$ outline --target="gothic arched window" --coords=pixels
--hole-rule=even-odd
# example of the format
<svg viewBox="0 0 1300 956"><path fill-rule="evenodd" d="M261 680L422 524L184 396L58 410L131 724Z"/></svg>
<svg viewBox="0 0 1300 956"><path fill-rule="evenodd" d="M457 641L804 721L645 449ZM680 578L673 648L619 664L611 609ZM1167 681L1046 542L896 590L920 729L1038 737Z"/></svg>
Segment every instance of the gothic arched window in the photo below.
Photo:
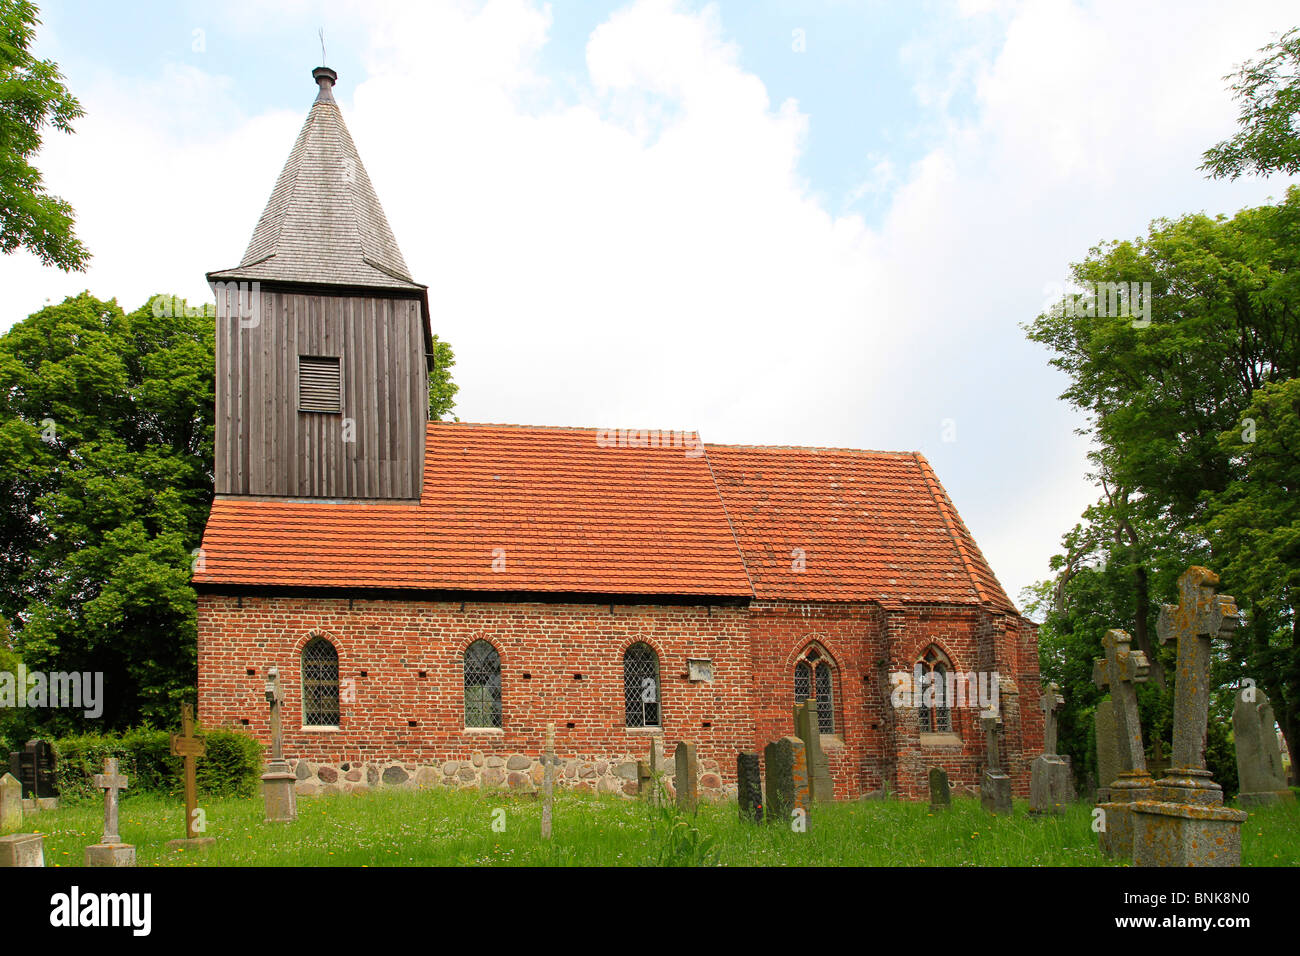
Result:
<svg viewBox="0 0 1300 956"><path fill-rule="evenodd" d="M304 647L301 654L302 678L303 725L333 727L339 725L339 672L337 651L328 639L315 635Z"/></svg>
<svg viewBox="0 0 1300 956"><path fill-rule="evenodd" d="M951 664L946 655L936 647L931 646L926 651L919 663L922 671L922 686L916 689L920 693L919 723L920 733L948 733L952 731L950 702L947 698L947 677L952 671Z"/></svg>
<svg viewBox="0 0 1300 956"><path fill-rule="evenodd" d="M829 656L818 645L811 645L795 664L794 677L794 696L797 704L815 696L819 730L823 734L833 734L835 730L832 665Z"/></svg>
<svg viewBox="0 0 1300 956"><path fill-rule="evenodd" d="M623 654L626 727L657 727L661 725L659 667L657 654L651 646L645 643L634 643Z"/></svg>
<svg viewBox="0 0 1300 956"><path fill-rule="evenodd" d="M502 728L501 672L499 655L495 647L485 640L478 640L469 646L464 655L464 680L465 724L466 728Z"/></svg>

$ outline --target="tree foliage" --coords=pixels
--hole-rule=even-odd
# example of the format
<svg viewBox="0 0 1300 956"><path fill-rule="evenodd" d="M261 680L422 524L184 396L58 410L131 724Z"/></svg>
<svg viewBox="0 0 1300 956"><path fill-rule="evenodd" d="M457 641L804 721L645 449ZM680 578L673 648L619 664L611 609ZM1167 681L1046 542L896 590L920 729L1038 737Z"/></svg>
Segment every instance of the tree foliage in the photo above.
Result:
<svg viewBox="0 0 1300 956"><path fill-rule="evenodd" d="M1225 76L1241 106L1237 134L1207 150L1201 168L1212 178L1236 179L1245 174L1265 175L1275 172L1290 174L1300 172L1300 27L1292 29L1260 50L1261 58L1243 64L1237 73Z"/></svg>
<svg viewBox="0 0 1300 956"><path fill-rule="evenodd" d="M63 84L63 76L53 61L35 59L29 51L39 21L35 5L25 0L0 0L0 252L9 253L26 247L45 264L69 271L84 270L91 256L74 234L73 209L67 202L46 192L40 172L30 163L42 144L42 131L48 126L70 134L73 121L85 114L79 104Z"/></svg>

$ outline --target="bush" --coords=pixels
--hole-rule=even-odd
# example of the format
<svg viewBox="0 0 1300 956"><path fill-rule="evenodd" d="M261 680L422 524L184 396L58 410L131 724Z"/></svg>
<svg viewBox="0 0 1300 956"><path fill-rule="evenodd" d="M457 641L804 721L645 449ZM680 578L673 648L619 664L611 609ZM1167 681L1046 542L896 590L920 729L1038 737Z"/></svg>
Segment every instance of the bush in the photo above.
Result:
<svg viewBox="0 0 1300 956"><path fill-rule="evenodd" d="M116 734L87 734L61 738L53 741L58 757L57 779L61 798L69 802L100 797L100 792L94 785L93 776L102 771L104 758L115 757L119 760L119 771L129 777L129 786L122 797L129 797L132 793L151 792L179 797L184 789L183 760L170 754L170 734L166 731L143 727ZM207 744L207 753L197 761L196 780L200 793L217 796L253 796L261 767L262 747L256 739L238 732L219 729L207 731L200 729L197 733Z"/></svg>

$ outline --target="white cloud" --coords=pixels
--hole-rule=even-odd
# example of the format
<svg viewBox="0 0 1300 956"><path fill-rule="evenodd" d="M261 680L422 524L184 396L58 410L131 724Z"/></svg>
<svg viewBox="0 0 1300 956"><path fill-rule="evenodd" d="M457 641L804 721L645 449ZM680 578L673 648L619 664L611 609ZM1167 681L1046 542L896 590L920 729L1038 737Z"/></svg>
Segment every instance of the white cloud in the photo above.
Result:
<svg viewBox="0 0 1300 956"><path fill-rule="evenodd" d="M1038 312L1044 289L1100 239L1141 234L1150 218L1201 209L1229 211L1282 192L1282 182L1206 183L1195 170L1200 151L1232 130L1234 111L1220 78L1292 17L1288 4L1185 4L1160 10L1120 3L970 3L900 55L917 74L918 124L931 137L926 155L909 165L883 154L860 190L878 189L879 226L829 211L798 171L812 118L794 101L774 103L725 36L726 11L645 0L618 11L590 34L579 95L539 66L552 20L550 8L517 0L353 7L369 24L366 78L340 76L345 116L415 277L429 284L434 328L456 347L461 416L467 420L699 428L707 440L923 449L1011 594L1046 571L1047 556L1090 498L1075 418L1054 399L1065 383L1016 326ZM241 116L227 78L179 69L144 85L102 75L81 95L89 113L74 137L51 136L41 162L52 188L73 203L96 262L88 277L63 277L19 256L0 260L8 325L40 304L86 287L132 306L165 287L202 298L204 272L237 262L314 93L304 63L301 112ZM870 123L871 92L848 91ZM957 442L941 441L941 421L956 420Z"/></svg>

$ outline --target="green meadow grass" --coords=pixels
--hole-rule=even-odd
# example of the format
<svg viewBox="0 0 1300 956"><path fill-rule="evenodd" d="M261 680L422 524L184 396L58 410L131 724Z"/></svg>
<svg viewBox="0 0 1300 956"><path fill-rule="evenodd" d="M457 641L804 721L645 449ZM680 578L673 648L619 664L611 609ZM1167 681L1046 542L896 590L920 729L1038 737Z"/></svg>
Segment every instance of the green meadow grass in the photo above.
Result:
<svg viewBox="0 0 1300 956"><path fill-rule="evenodd" d="M740 866L1114 866L1097 849L1089 804L1074 804L1060 817L1030 817L1022 800L1011 818L995 817L983 811L976 799L956 798L949 812L932 812L924 802L880 801L816 805L806 833L795 833L787 826L744 824L738 818L736 805L702 806L694 819L656 811L632 800L560 792L555 797L553 840L540 840L540 802L495 793L457 792L438 789L299 798L299 820L289 824L265 824L261 800L228 798L206 801L207 834L218 840L204 855L166 849L166 841L184 835L184 809L180 802L144 793L123 799L119 826L123 840L136 845L139 866L646 866L692 859L661 856L673 818L690 821L680 832L688 844L713 842L705 863ZM1254 811L1242 829L1243 865L1300 865L1300 803ZM87 802L25 818L25 827L44 833L47 866L80 866L85 845L99 841L103 807Z"/></svg>

